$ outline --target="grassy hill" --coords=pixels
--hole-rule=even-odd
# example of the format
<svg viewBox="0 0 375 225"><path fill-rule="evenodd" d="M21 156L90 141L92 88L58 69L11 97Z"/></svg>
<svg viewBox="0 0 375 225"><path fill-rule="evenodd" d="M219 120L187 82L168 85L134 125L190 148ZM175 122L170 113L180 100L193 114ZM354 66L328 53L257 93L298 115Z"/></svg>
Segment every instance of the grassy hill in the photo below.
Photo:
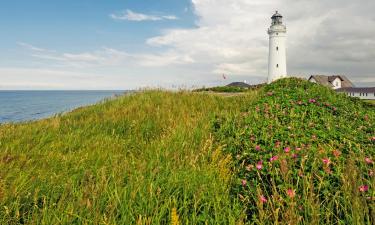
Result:
<svg viewBox="0 0 375 225"><path fill-rule="evenodd" d="M374 107L319 86L296 79L286 79L236 97L222 97L203 93L151 91L125 96L41 121L0 126L0 224L212 224L273 223L277 221L290 224L305 223L369 224L375 220L374 194L374 130L375 112Z"/></svg>

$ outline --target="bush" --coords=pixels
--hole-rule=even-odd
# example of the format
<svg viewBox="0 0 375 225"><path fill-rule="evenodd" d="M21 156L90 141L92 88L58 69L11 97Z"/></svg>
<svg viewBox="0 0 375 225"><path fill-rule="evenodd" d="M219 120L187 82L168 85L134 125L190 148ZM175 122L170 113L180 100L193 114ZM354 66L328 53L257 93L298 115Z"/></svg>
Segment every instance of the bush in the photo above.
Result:
<svg viewBox="0 0 375 225"><path fill-rule="evenodd" d="M370 224L375 222L374 213L375 182L374 177L374 164L372 158L374 154L374 126L375 110L362 102L340 94L322 86L298 79L282 79L263 88L259 100L244 106L242 114L218 117L213 122L213 131L218 145L224 146L224 150L232 155L235 160L234 170L237 178L232 187L232 194L241 200L249 222L262 223L273 223L277 221L287 224L305 223L312 224L356 224Z"/></svg>

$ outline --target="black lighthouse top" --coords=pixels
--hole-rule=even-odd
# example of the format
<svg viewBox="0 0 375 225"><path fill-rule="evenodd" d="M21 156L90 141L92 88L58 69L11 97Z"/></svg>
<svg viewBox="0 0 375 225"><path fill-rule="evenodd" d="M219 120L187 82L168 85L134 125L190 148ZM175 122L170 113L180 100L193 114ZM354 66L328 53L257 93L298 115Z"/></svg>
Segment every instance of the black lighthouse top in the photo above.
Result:
<svg viewBox="0 0 375 225"><path fill-rule="evenodd" d="M282 24L282 20L283 16L276 11L274 15L271 17L272 21L272 25L280 25Z"/></svg>

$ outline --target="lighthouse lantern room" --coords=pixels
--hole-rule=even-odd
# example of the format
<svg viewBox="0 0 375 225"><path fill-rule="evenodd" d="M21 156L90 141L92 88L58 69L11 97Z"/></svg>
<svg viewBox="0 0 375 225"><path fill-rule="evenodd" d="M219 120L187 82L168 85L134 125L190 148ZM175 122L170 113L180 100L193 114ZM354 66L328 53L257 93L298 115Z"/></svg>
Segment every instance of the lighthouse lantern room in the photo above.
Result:
<svg viewBox="0 0 375 225"><path fill-rule="evenodd" d="M268 77L268 84L278 79L282 78L287 77L286 56L286 37L287 39L286 31L286 27L282 21L283 16L277 12L271 17L272 21L271 27L268 29L269 39L269 54Z"/></svg>

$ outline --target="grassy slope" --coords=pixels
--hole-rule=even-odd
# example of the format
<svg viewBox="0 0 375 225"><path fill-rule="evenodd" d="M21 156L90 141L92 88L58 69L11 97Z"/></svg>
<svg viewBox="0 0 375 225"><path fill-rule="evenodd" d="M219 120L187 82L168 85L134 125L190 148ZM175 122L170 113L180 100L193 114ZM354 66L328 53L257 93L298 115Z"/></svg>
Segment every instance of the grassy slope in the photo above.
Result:
<svg viewBox="0 0 375 225"><path fill-rule="evenodd" d="M363 163L364 157L374 158L374 144L367 139L374 131L374 108L367 108L361 103L322 87L292 79L281 81L266 87L259 92L254 91L230 98L198 93L173 93L158 91L151 91L124 97L93 106L80 109L66 115L31 123L0 126L0 224L34 223L55 224L87 223L100 224L166 224L178 220L184 224L234 224L243 221L261 223L276 221L283 223L362 223L373 219L374 206L372 202L366 201L366 197L374 195L374 179L365 174L375 165ZM306 146L299 153L297 159L289 159L287 154L283 155L283 147L291 147L293 155L302 144ZM362 184L370 185L370 192L358 193L358 186ZM252 166L263 159L263 170L259 174ZM296 197L290 200L284 193L289 189L295 191ZM269 164L269 156L280 155L279 161L274 164ZM263 195L269 200L265 203L259 203L259 195ZM336 148L341 153L337 159L332 153ZM329 166L324 166L322 159L330 158ZM260 145L263 151L254 151L255 145ZM316 99L318 104L308 102L310 98ZM276 139L280 142L279 147L274 146ZM300 99L304 105L295 105ZM320 105L321 101L331 106ZM336 129L335 119L339 122ZM242 185L244 179L247 183Z"/></svg>
<svg viewBox="0 0 375 225"><path fill-rule="evenodd" d="M233 223L241 217L240 205L228 195L231 173L227 168L231 161L218 150L212 148L210 133L210 121L214 114L224 113L228 115L239 111L237 106L254 99L254 93L239 98L225 98L203 94L179 93L171 93L159 91L147 92L124 97L93 106L80 109L66 115L40 121L14 125L0 125L0 224L28 223L61 224L79 223L108 224L157 224L170 222L172 213L184 223L195 224L204 222L229 224Z"/></svg>

